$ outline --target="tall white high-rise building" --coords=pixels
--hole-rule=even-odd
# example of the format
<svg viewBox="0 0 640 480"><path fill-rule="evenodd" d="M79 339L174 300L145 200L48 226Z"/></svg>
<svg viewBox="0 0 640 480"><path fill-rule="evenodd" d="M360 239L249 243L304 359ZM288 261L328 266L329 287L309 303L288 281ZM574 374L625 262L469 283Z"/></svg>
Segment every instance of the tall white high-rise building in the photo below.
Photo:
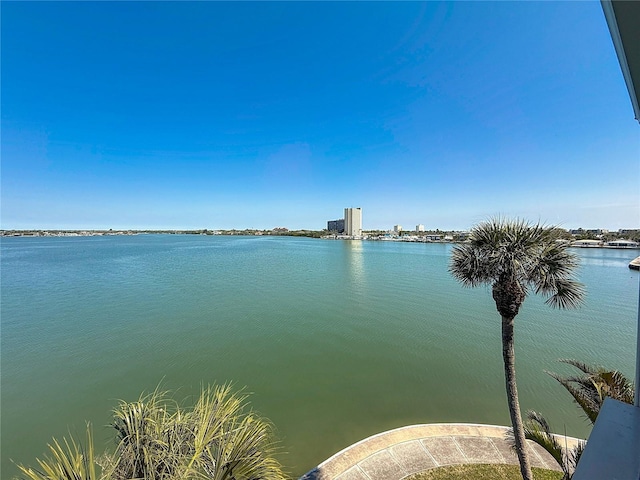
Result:
<svg viewBox="0 0 640 480"><path fill-rule="evenodd" d="M349 236L362 236L362 210L359 206L358 208L345 208L344 215L344 233Z"/></svg>
<svg viewBox="0 0 640 480"><path fill-rule="evenodd" d="M416 232L424 232L425 230L425 228L423 224L419 224L417 225L416 226Z"/></svg>

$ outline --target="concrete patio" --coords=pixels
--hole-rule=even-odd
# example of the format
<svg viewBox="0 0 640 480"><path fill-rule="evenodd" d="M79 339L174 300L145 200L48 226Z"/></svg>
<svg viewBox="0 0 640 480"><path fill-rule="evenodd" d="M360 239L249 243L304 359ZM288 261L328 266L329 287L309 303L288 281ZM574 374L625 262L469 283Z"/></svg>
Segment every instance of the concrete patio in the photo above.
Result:
<svg viewBox="0 0 640 480"><path fill-rule="evenodd" d="M493 464L518 464L518 460L506 437L508 427L474 424L428 424L403 427L378 434L363 440L337 453L303 476L300 480L400 480L415 473L443 466L474 463ZM533 466L560 471L559 465L550 455L535 443L528 441ZM559 437L570 449L579 440L569 437Z"/></svg>

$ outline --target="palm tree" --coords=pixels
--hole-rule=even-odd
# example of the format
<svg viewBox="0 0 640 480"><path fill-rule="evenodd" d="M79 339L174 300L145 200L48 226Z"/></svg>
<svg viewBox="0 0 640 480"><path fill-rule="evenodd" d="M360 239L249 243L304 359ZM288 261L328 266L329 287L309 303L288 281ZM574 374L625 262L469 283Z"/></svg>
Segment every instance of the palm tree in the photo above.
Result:
<svg viewBox="0 0 640 480"><path fill-rule="evenodd" d="M546 372L560 383L572 396L575 402L580 406L591 423L595 422L605 398L610 397L625 403L634 404L634 383L628 379L619 371L606 369L602 367L589 365L579 361L570 359L562 359L561 362L574 366L583 373L579 375L566 377L552 372Z"/></svg>
<svg viewBox="0 0 640 480"><path fill-rule="evenodd" d="M502 346L507 398L521 473L525 480L532 480L531 468L525 449L525 436L519 405L516 382L514 343L514 320L521 306L530 290L547 297L546 303L553 307L564 308L576 307L580 304L584 288L571 277L579 262L575 255L568 251L567 244L558 241L557 230L537 224L533 225L525 221L495 218L474 227L470 233L468 242L454 247L449 270L453 276L465 286L491 285L493 298L502 320Z"/></svg>

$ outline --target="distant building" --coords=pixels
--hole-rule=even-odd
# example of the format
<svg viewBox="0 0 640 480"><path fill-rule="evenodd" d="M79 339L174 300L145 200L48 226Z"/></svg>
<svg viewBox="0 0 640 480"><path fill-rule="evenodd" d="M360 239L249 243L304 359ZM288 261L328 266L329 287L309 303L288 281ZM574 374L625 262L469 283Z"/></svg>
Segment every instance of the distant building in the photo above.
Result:
<svg viewBox="0 0 640 480"><path fill-rule="evenodd" d="M329 221L327 223L327 230L330 232L340 233L344 233L345 229L345 220L343 219L339 219L335 220Z"/></svg>
<svg viewBox="0 0 640 480"><path fill-rule="evenodd" d="M424 225L420 224L419 224L417 225L416 226L416 231L417 233L426 231Z"/></svg>
<svg viewBox="0 0 640 480"><path fill-rule="evenodd" d="M358 207L359 208L345 208L344 213L344 231L346 235L351 236L362 236L362 209Z"/></svg>
<svg viewBox="0 0 640 480"><path fill-rule="evenodd" d="M402 225L394 225L393 229L394 233L400 233L404 230L403 229Z"/></svg>
<svg viewBox="0 0 640 480"><path fill-rule="evenodd" d="M568 230L571 235L591 235L596 236L605 234L609 233L607 229L586 229L581 228L577 229Z"/></svg>
<svg viewBox="0 0 640 480"><path fill-rule="evenodd" d="M572 242L570 246L576 247L580 247L584 248L589 247L598 247L602 245L602 242L598 240L591 240L587 239L585 240L581 240Z"/></svg>
<svg viewBox="0 0 640 480"><path fill-rule="evenodd" d="M605 246L609 247L622 248L638 248L639 245L638 242L623 239L619 239L613 241L607 242Z"/></svg>

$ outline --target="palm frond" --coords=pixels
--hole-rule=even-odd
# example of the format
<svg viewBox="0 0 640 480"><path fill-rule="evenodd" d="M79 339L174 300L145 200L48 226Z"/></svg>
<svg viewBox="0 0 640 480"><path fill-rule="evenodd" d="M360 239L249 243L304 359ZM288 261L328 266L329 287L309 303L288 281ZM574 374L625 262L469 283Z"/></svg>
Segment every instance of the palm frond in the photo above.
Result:
<svg viewBox="0 0 640 480"><path fill-rule="evenodd" d="M564 471L567 465L564 450L556 438L552 433L549 425L547 421L540 413L531 410L527 412L527 419L524 424L525 438L533 441L546 450L557 462Z"/></svg>
<svg viewBox="0 0 640 480"><path fill-rule="evenodd" d="M167 392L162 392L157 389L153 393L141 396L138 401L129 403L121 401L119 405L113 412L113 426L117 432L116 437L117 443L115 469L113 473L116 478L142 478L149 479L162 478L173 473L176 468L176 460L167 437L167 426L171 424L171 415L168 408L169 401Z"/></svg>
<svg viewBox="0 0 640 480"><path fill-rule="evenodd" d="M546 372L559 382L572 396L576 404L578 404L586 416L593 425L599 413L602 400L598 390L593 382L587 381L576 384L569 381L565 378L552 372Z"/></svg>
<svg viewBox="0 0 640 480"><path fill-rule="evenodd" d="M601 371L594 380L601 388L602 393L602 397L610 397L626 403L633 404L634 402L634 384L629 380L619 371Z"/></svg>
<svg viewBox="0 0 640 480"><path fill-rule="evenodd" d="M273 456L276 449L275 445L269 440L272 436L272 428L269 423L251 413L243 418L235 420L228 425L228 429L224 434L220 441L211 446L206 457L215 468L210 472L212 480L231 480L235 478L258 478L281 479L285 478L280 465Z"/></svg>
<svg viewBox="0 0 640 480"><path fill-rule="evenodd" d="M537 294L541 294L548 297L547 303L553 307L560 308L574 308L580 306L584 293L584 286L576 281L572 277L579 264L579 258L568 249L568 245L556 241L553 229L546 229L540 236L540 241L535 245L530 253L531 262L526 273L528 282L533 286Z"/></svg>
<svg viewBox="0 0 640 480"><path fill-rule="evenodd" d="M230 385L203 388L193 410L189 415L189 421L193 435L192 441L194 450L189 454L188 462L183 471L183 475L197 470L196 466L200 465L201 458L212 445L222 442L226 430L230 429L229 424L233 423L241 414L244 407L245 396L233 395Z"/></svg>
<svg viewBox="0 0 640 480"><path fill-rule="evenodd" d="M584 451L587 442L580 440L575 447L568 452L568 464L571 472L574 472L580 459L580 458Z"/></svg>
<svg viewBox="0 0 640 480"><path fill-rule="evenodd" d="M553 286L554 293L550 295L546 301L546 303L553 307L562 309L575 308L579 307L582 304L584 295L584 289L583 285L576 281L571 279L556 279Z"/></svg>
<svg viewBox="0 0 640 480"><path fill-rule="evenodd" d="M580 370L584 373L589 375L597 373L602 367L593 366L581 361L573 359L559 359L558 361L572 366Z"/></svg>
<svg viewBox="0 0 640 480"><path fill-rule="evenodd" d="M48 445L50 455L36 460L40 469L18 465L19 470L29 479L34 480L99 480L94 455L93 437L91 427L87 423L87 437L86 448L72 438L63 438L62 443L53 438L53 443Z"/></svg>
<svg viewBox="0 0 640 480"><path fill-rule="evenodd" d="M474 287L484 283L489 283L493 278L490 270L487 265L486 258L481 255L479 251L467 244L456 246L453 248L449 271L453 276L465 286L470 287Z"/></svg>
<svg viewBox="0 0 640 480"><path fill-rule="evenodd" d="M620 372L608 370L602 367L589 365L579 361L564 358L561 362L571 365L581 371L582 375L570 376L564 376L551 372L546 372L563 386L572 396L574 400L582 409L589 420L594 424L606 396L632 405L634 401L634 384Z"/></svg>
<svg viewBox="0 0 640 480"><path fill-rule="evenodd" d="M563 447L558 436L553 434L549 425L545 417L539 413L534 411L528 411L524 429L526 438L535 442L547 451L556 461L562 469L564 475L562 480L570 480L576 468L578 462L587 443L581 440L572 448Z"/></svg>
<svg viewBox="0 0 640 480"><path fill-rule="evenodd" d="M578 258L574 253L569 251L568 245L559 243L554 240L547 239L537 245L531 256L532 260L529 273L531 282L536 285L541 292L547 293L548 289L552 289L556 281L568 278L569 279L579 264Z"/></svg>

